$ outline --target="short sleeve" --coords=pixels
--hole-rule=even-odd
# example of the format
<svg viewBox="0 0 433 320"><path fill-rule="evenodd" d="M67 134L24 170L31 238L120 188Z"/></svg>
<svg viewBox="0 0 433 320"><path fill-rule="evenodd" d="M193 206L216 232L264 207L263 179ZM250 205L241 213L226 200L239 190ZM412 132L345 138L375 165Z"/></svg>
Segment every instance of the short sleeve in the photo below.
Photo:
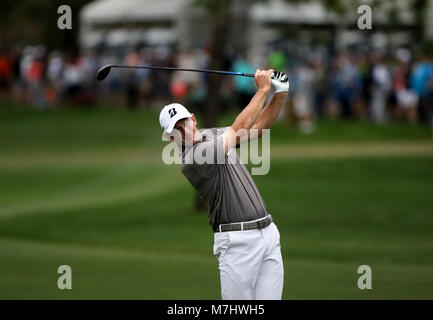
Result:
<svg viewBox="0 0 433 320"><path fill-rule="evenodd" d="M217 128L218 133L221 134L225 132L229 127L227 126L225 127Z"/></svg>

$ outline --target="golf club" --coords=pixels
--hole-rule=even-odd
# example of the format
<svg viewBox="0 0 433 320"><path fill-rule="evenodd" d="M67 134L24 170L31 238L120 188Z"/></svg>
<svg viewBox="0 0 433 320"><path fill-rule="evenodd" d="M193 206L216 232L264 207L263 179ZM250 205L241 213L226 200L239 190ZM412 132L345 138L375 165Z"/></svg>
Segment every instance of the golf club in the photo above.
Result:
<svg viewBox="0 0 433 320"><path fill-rule="evenodd" d="M97 73L96 77L98 81L104 80L109 74L112 68L121 68L144 69L164 70L175 71L188 71L197 72L210 73L226 75L242 76L249 77L254 77L255 75L250 73L236 72L224 71L214 70L198 69L178 68L172 67L150 66L132 66L112 65L108 64L100 68Z"/></svg>

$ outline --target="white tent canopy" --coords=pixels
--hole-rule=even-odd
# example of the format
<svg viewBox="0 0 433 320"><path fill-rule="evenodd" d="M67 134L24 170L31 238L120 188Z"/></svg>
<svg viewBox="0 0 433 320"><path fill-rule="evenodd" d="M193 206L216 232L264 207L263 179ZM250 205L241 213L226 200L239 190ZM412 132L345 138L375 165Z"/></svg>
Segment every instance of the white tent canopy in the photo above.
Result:
<svg viewBox="0 0 433 320"><path fill-rule="evenodd" d="M257 3L253 5L250 12L250 16L252 20L263 22L275 22L298 23L309 23L314 24L335 21L335 15L326 10L321 2L311 2L295 4L290 4L281 0L273 0L273 1L262 3Z"/></svg>
<svg viewBox="0 0 433 320"><path fill-rule="evenodd" d="M192 4L193 0L97 0L84 6L80 13L80 44L85 48L96 46L103 41L110 45L119 46L143 42L156 45L171 43L175 41L189 45L193 42L208 40L206 20L200 19L200 13ZM250 45L257 48L278 33L275 26L289 24L316 25L336 25L340 31L348 27L355 28L359 17L356 6L344 15L340 16L326 9L321 2L317 1L293 3L289 3L283 0L273 0L242 6L247 0L230 0L239 3L238 10L247 9L248 31L237 36L247 38ZM406 24L413 25L415 21L413 16L407 8L407 0L396 0L392 3L397 5L402 25ZM389 11L391 7L389 2L384 2L382 10L373 10L373 25L386 24ZM428 23L427 31L433 35L433 23ZM431 6L428 12L433 16L433 0L430 0Z"/></svg>
<svg viewBox="0 0 433 320"><path fill-rule="evenodd" d="M166 44L174 41L175 37L175 25L181 11L185 6L189 4L190 0L99 0L90 3L83 7L80 13L81 26L80 35L80 42L83 48L87 48L94 47L103 41L110 46L132 45L141 41L144 41L153 45ZM129 28L119 27L122 23L126 24L131 23L144 23L151 23L153 26L145 29L132 27L133 29ZM166 26L167 21L171 22L173 26ZM110 25L116 26L111 30ZM97 26L103 24L103 28Z"/></svg>
<svg viewBox="0 0 433 320"><path fill-rule="evenodd" d="M80 15L81 23L87 24L102 23L113 23L124 22L145 21L174 20L179 12L190 0L99 0L90 3L82 9Z"/></svg>
<svg viewBox="0 0 433 320"><path fill-rule="evenodd" d="M342 22L355 25L357 20L360 15L357 11L358 7L362 5L365 1L353 2L352 7L344 16L337 16L334 12L327 10L323 4L318 1L293 3L288 3L283 0L272 0L268 2L259 2L253 5L250 12L250 16L252 20L268 23L276 22L281 23L289 23L293 24L298 23L313 24L321 24L325 23L334 24L338 24ZM388 19L388 15L393 6L398 7L399 16L401 23L406 24L414 23L414 17L412 13L408 8L408 1L404 0L395 0L392 2L384 2L379 10L372 9L373 18L374 22L386 23Z"/></svg>

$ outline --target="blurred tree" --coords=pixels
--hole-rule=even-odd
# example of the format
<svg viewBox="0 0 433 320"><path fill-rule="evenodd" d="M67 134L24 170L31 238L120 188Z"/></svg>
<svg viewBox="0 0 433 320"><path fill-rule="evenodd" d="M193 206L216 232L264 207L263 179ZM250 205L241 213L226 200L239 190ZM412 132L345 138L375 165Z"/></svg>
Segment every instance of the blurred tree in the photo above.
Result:
<svg viewBox="0 0 433 320"><path fill-rule="evenodd" d="M427 16L426 17L427 12L428 4L429 6L428 0L412 0L411 3L411 8L415 16L416 21L420 24L420 39L424 40L428 40L426 39L425 38L425 27Z"/></svg>
<svg viewBox="0 0 433 320"><path fill-rule="evenodd" d="M210 69L221 70L224 66L224 61L225 49L228 43L228 34L230 30L230 4L229 0L197 0L195 4L205 9L212 29L212 38L210 46ZM222 81L221 76L210 74L208 79L207 90L206 109L203 115L204 125L209 128L217 126L218 104L218 96Z"/></svg>
<svg viewBox="0 0 433 320"><path fill-rule="evenodd" d="M236 23L236 19L233 19L232 13L235 2L243 4L243 12L247 14L251 5L255 2L265 0L254 0L250 1L244 0L195 0L195 5L199 7L204 8L210 22L212 37L210 48L210 62L209 69L224 70L225 64L225 51L231 42L230 34L233 28L233 24ZM205 109L203 113L204 126L209 128L218 126L218 117L220 100L219 99L220 90L222 85L222 77L210 73L207 84L207 95L205 105ZM195 207L196 211L204 211L207 207L197 194L195 201Z"/></svg>
<svg viewBox="0 0 433 320"><path fill-rule="evenodd" d="M210 22L212 30L212 41L210 45L210 69L218 70L222 70L224 65L224 52L228 39L227 35L230 29L230 4L229 0L196 0L195 5L204 8ZM207 95L205 105L205 109L203 113L204 126L208 128L216 127L218 123L218 107L219 101L218 96L221 88L222 82L221 76L210 74L207 83ZM195 210L201 212L205 211L207 207L197 193L194 203Z"/></svg>

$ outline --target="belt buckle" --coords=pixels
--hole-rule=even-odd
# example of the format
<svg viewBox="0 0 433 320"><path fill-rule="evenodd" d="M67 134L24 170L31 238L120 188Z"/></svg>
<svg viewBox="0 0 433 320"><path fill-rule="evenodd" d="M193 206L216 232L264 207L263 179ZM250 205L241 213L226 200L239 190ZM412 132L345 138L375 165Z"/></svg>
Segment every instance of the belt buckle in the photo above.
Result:
<svg viewBox="0 0 433 320"><path fill-rule="evenodd" d="M258 221L258 228L261 229L267 227L268 223L267 225L268 220L267 219L263 219L263 220Z"/></svg>

